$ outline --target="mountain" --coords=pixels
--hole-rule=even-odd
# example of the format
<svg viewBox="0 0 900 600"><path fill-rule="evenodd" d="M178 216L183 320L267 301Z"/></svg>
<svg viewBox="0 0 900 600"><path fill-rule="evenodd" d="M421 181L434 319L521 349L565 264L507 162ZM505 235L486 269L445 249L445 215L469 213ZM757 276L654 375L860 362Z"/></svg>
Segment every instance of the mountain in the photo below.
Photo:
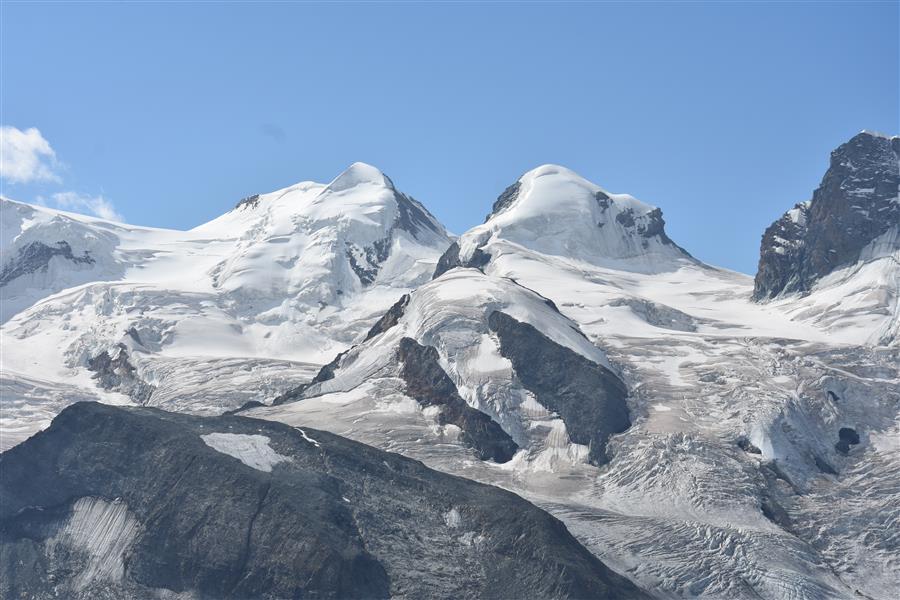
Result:
<svg viewBox="0 0 900 600"><path fill-rule="evenodd" d="M71 399L100 399L121 403L131 402L212 415L252 400L270 400L299 381L308 380L318 366L359 338L400 296L429 279L441 254L451 242L445 230L421 204L396 189L389 178L373 167L357 162L327 185L305 182L275 192L245 198L227 214L189 231L173 231L120 224L0 199L4 231L0 275L3 310L0 341L18 351L5 354L1 374L6 406L0 427L5 448L43 426Z"/></svg>
<svg viewBox="0 0 900 600"><path fill-rule="evenodd" d="M119 408L81 402L62 411L48 429L0 456L0 596L7 597L127 598L160 597L223 598L644 598L630 582L611 572L573 538L559 521L509 492L436 472L413 460L382 452L325 432L236 417L197 417L144 408Z"/></svg>
<svg viewBox="0 0 900 600"><path fill-rule="evenodd" d="M788 304L754 302L752 278L698 262L666 236L661 211L625 195L610 194L563 167L548 165L530 171L501 194L486 222L461 235L441 258L433 280L397 303L359 345L333 359L311 383L283 396L277 406L252 408L246 414L296 425L311 425L423 460L428 466L516 491L563 520L572 532L606 563L656 595L749 598L888 596L900 574L892 560L897 541L889 522L900 517L899 456L891 450L900 398L897 346L863 345L860 331L835 331L791 314ZM458 398L500 427L469 427L470 420L459 418Z"/></svg>
<svg viewBox="0 0 900 600"><path fill-rule="evenodd" d="M900 282L900 138L863 131L832 152L829 168L810 200L798 204L770 226L763 235L753 297L759 301L787 299L786 308L799 318L816 320L823 327L837 331L864 332L872 342L886 344L898 338L898 301Z"/></svg>
<svg viewBox="0 0 900 600"><path fill-rule="evenodd" d="M107 223L25 207L47 217L26 216L16 230L58 218L74 220L71 229L115 237L108 257L52 230L34 238L53 250L34 300L0 327L0 342L21 344L22 354L3 356L4 439L24 439L74 400L96 398L210 415L226 411L307 430L314 439L333 434L421 461L431 469L511 490L559 519L583 546L606 565L655 597L766 598L892 598L900 580L895 522L900 521L900 456L897 445L900 399L896 253L890 188L896 197L896 173L883 165L885 138L865 134L844 146L810 205L793 213L797 229L771 242L799 249L780 267L786 285L761 297L756 279L697 261L666 234L662 210L624 194L610 192L563 167L545 164L521 176L501 193L485 221L452 241L436 221L376 170L357 164L329 185L307 183L240 202L234 211L190 232L164 232ZM843 258L813 268L809 255L825 256L831 243ZM80 278L109 271L109 281L80 282ZM9 267L11 274L40 259L25 258ZM52 289L61 266L73 278ZM192 277L174 276L181 263Z"/></svg>

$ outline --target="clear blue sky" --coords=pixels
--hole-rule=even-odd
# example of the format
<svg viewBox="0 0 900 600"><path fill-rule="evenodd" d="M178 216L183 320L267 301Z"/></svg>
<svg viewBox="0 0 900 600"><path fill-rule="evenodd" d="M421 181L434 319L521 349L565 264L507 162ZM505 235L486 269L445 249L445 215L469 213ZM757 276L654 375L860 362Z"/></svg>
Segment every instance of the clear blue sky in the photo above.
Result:
<svg viewBox="0 0 900 600"><path fill-rule="evenodd" d="M863 128L898 134L898 3L570 3L194 4L2 3L1 124L24 130L36 126L55 152L54 180L2 183L5 196L30 201L101 196L131 223L187 229L229 210L241 196L278 189L300 180L328 181L354 160L368 161L388 173L401 189L420 199L455 233L482 221L495 197L524 171L548 161L565 165L613 192L626 192L663 209L671 237L704 261L750 273L755 272L760 235L773 218L811 194L825 170L830 150Z"/></svg>

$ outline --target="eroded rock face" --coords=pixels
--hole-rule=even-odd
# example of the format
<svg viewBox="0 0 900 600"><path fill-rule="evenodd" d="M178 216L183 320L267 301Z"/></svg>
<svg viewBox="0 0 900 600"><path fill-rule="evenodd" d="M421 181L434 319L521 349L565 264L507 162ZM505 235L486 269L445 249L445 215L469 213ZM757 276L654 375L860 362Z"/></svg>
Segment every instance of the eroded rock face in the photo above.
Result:
<svg viewBox="0 0 900 600"><path fill-rule="evenodd" d="M124 408L80 402L63 410L48 429L0 455L0 597L138 599L176 592L198 598L385 598L395 596L425 598L637 598L643 595L577 543L560 522L512 493L430 470L420 463L324 432L239 417L198 417L146 408Z"/></svg>
<svg viewBox="0 0 900 600"><path fill-rule="evenodd" d="M139 404L146 404L155 390L154 386L146 382L138 376L136 369L130 362L127 350L124 344L119 344L112 352L115 356L111 355L110 351L103 351L97 356L88 360L88 369L94 372L94 377L103 389L121 392Z"/></svg>
<svg viewBox="0 0 900 600"><path fill-rule="evenodd" d="M364 342L377 336L386 331L397 324L404 313L405 309L409 302L410 298L409 294L404 294L373 326L366 335Z"/></svg>
<svg viewBox="0 0 900 600"><path fill-rule="evenodd" d="M346 350L337 354L330 362L322 366L315 376L310 382L302 384L285 392L274 399L272 404L276 406L290 402L301 400L304 392L312 385L333 379L336 371L340 366L341 360L350 350Z"/></svg>
<svg viewBox="0 0 900 600"><path fill-rule="evenodd" d="M753 296L756 300L771 298L781 294L807 291L820 279L834 270L858 262L862 249L892 228L900 228L900 202L897 195L900 182L900 139L862 132L832 152L830 166L810 201L798 204L767 229L762 238L760 259Z"/></svg>
<svg viewBox="0 0 900 600"><path fill-rule="evenodd" d="M490 262L491 256L480 248L476 248L473 252L471 258L464 260L460 257L460 249L457 242L453 242L440 258L435 269L432 279L435 279L451 269L460 267L469 268L475 268L480 270Z"/></svg>
<svg viewBox="0 0 900 600"><path fill-rule="evenodd" d="M50 261L54 256L59 256L76 264L95 264L94 258L86 251L80 256L74 254L68 242L59 240L54 246L35 241L20 248L15 258L8 262L0 272L0 288L18 277L41 270L46 271Z"/></svg>
<svg viewBox="0 0 900 600"><path fill-rule="evenodd" d="M606 451L607 441L612 434L624 431L631 425L626 401L627 390L623 382L610 370L551 340L529 324L520 322L499 310L489 315L488 324L500 341L500 354L512 363L515 374L525 388L534 394L540 404L558 414L565 424L571 442L590 446L589 461L597 466L608 461Z"/></svg>
<svg viewBox="0 0 900 600"><path fill-rule="evenodd" d="M491 213L486 216L485 221L486 222L491 219L491 217L509 208L514 203L518 196L521 186L521 181L517 181L506 188L497 199L492 206Z"/></svg>
<svg viewBox="0 0 900 600"><path fill-rule="evenodd" d="M461 429L460 440L473 449L481 460L493 460L500 463L509 461L519 448L509 435L489 416L469 406L460 395L456 387L439 363L439 355L436 349L430 346L423 346L411 338L402 338L399 347L399 357L402 362L400 376L406 382L406 394L415 399L424 407L439 407L440 411L437 417L439 425L455 425Z"/></svg>

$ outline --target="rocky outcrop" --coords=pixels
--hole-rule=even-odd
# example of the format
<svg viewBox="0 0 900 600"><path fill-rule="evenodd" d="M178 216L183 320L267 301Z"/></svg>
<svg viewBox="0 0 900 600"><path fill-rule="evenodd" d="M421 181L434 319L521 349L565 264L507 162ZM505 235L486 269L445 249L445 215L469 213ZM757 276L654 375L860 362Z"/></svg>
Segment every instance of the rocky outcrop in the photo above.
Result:
<svg viewBox="0 0 900 600"><path fill-rule="evenodd" d="M845 455L849 453L851 445L858 445L860 442L860 437L858 433L855 429L847 427L841 427L838 433L840 439L835 445L835 449L840 453Z"/></svg>
<svg viewBox="0 0 900 600"><path fill-rule="evenodd" d="M592 464L601 465L608 461L606 446L611 435L625 431L631 424L626 402L627 390L623 382L608 369L553 341L529 324L520 322L501 311L495 311L488 317L488 325L500 341L500 354L511 362L517 378L526 389L534 394L537 401L546 408L558 414L565 424L570 440L590 447L589 460Z"/></svg>
<svg viewBox="0 0 900 600"><path fill-rule="evenodd" d="M453 242L440 258L435 269L432 279L436 279L446 272L454 268L464 267L465 268L475 268L480 270L490 262L491 256L480 248L476 248L469 259L463 260L460 256L460 248L457 242Z"/></svg>
<svg viewBox="0 0 900 600"><path fill-rule="evenodd" d="M510 492L432 471L420 463L323 432L239 417L198 417L146 408L124 408L80 402L63 410L48 429L0 455L0 598L134 599L179 594L194 598L638 598L643 594L578 544L559 521Z"/></svg>
<svg viewBox="0 0 900 600"><path fill-rule="evenodd" d="M17 255L0 269L0 288L18 277L41 270L46 271L50 262L54 257L58 256L70 261L75 264L94 264L95 260L87 250L80 256L74 254L69 243L61 240L54 245L50 245L34 241L18 249Z"/></svg>
<svg viewBox="0 0 900 600"><path fill-rule="evenodd" d="M344 357L353 348L339 353L328 363L322 366L315 376L310 382L302 384L289 390L274 398L272 404L275 406L295 401L301 400L304 392L313 385L333 379L336 371L340 366L341 361Z"/></svg>
<svg viewBox="0 0 900 600"><path fill-rule="evenodd" d="M234 210L241 209L252 209L256 208L259 204L260 196L259 194L255 194L242 198L235 206Z"/></svg>
<svg viewBox="0 0 900 600"><path fill-rule="evenodd" d="M519 448L509 435L489 416L469 406L460 395L455 385L440 365L438 352L434 347L421 345L411 338L401 338L398 353L402 364L400 374L406 385L405 392L423 407L438 407L440 411L436 418L441 426L453 425L461 429L460 440L472 449L481 460L492 460L499 463L508 462Z"/></svg>
<svg viewBox="0 0 900 600"><path fill-rule="evenodd" d="M402 317L405 309L409 302L410 298L410 294L404 294L373 326L366 335L364 341L367 341L385 332L397 324Z"/></svg>
<svg viewBox="0 0 900 600"><path fill-rule="evenodd" d="M830 166L811 200L797 205L769 227L762 237L759 265L753 295L754 300L765 300L782 294L808 291L820 279L837 269L856 263L865 247L893 228L900 228L900 201L897 196L900 183L900 137L891 138L863 131L832 152Z"/></svg>
<svg viewBox="0 0 900 600"><path fill-rule="evenodd" d="M485 222L489 221L494 216L504 211L514 204L521 188L521 182L517 180L516 182L506 188L492 205L491 213L486 216Z"/></svg>
<svg viewBox="0 0 900 600"><path fill-rule="evenodd" d="M139 404L146 404L155 390L154 386L141 379L137 373L136 368L131 364L125 344L120 344L112 351L116 356L111 356L110 351L104 351L95 357L88 360L87 368L94 373L94 378L103 389L123 393Z"/></svg>

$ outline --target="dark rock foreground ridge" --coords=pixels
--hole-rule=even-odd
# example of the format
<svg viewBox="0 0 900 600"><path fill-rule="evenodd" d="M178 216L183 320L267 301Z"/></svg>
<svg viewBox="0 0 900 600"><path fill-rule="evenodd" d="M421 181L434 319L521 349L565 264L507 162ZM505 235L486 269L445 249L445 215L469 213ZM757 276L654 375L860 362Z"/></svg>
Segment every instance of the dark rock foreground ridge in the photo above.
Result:
<svg viewBox="0 0 900 600"><path fill-rule="evenodd" d="M811 200L798 204L768 228L762 237L760 258L753 296L756 300L772 298L784 293L807 292L820 279L837 269L857 262L866 246L881 236L900 227L900 200L897 195L900 181L900 137L888 137L863 131L832 152L829 167ZM885 243L900 246L900 234Z"/></svg>
<svg viewBox="0 0 900 600"><path fill-rule="evenodd" d="M571 536L561 522L510 492L430 470L420 463L320 431L234 416L205 418L144 408L120 408L94 403L79 403L64 409L47 429L0 456L0 598L144 598L149 597L242 598L640 598L644 595L625 579L609 570Z"/></svg>

